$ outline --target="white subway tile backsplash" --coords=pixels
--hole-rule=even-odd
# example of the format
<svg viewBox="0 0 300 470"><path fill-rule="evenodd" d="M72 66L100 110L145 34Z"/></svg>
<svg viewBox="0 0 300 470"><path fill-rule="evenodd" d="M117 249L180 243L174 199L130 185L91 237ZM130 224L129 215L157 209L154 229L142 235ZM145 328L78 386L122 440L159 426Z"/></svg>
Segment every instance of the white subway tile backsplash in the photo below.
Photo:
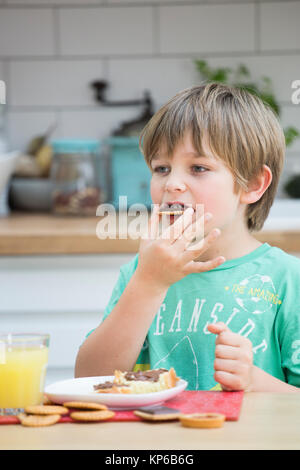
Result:
<svg viewBox="0 0 300 470"><path fill-rule="evenodd" d="M54 50L54 41L53 12L49 9L27 9L13 8L11 9L1 9L0 20L0 56L38 56L43 55L47 56L53 54Z"/></svg>
<svg viewBox="0 0 300 470"><path fill-rule="evenodd" d="M0 61L0 80L4 80L5 79L4 74L4 66L3 62Z"/></svg>
<svg viewBox="0 0 300 470"><path fill-rule="evenodd" d="M128 7L126 8L113 8L63 9L59 10L60 40L61 38L61 54L78 55L96 55L123 54L129 55L134 54L147 54L151 53L153 48L152 15L152 7Z"/></svg>
<svg viewBox="0 0 300 470"><path fill-rule="evenodd" d="M250 0L36 0L0 0L0 79L6 79L9 99L8 127L10 139L14 147L20 148L27 144L32 136L45 131L54 120L58 118L57 137L105 137L123 121L137 117L141 107L111 108L98 107L95 102L90 82L96 79L106 78L110 84L106 94L108 100L129 100L142 98L144 90L149 89L156 110L178 91L201 82L202 78L195 68L194 59L205 58L211 66L233 66L243 63L248 67L254 80L266 75L272 79L276 97L283 105L282 120L284 125L293 125L300 128L299 106L291 104L291 81L299 79L300 48L298 20L300 11L300 1ZM300 152L300 139L294 145L292 151Z"/></svg>
<svg viewBox="0 0 300 470"><path fill-rule="evenodd" d="M29 5L33 4L36 5L63 5L67 4L74 5L81 5L81 6L93 4L99 4L104 3L102 2L106 0L5 0L7 5L8 4L13 4L18 5L16 4Z"/></svg>
<svg viewBox="0 0 300 470"><path fill-rule="evenodd" d="M260 5L261 13L261 20L260 18L261 29L260 33L261 37L261 50L299 50L300 46L300 29L299 25L300 17L300 1L285 1L283 2L264 3Z"/></svg>
<svg viewBox="0 0 300 470"><path fill-rule="evenodd" d="M253 72L253 76L259 78L263 76L266 76L272 79L275 95L278 100L291 103L292 90L291 85L294 80L298 78L300 79L300 54L296 55L270 56L250 58L247 60Z"/></svg>
<svg viewBox="0 0 300 470"><path fill-rule="evenodd" d="M172 5L173 4L182 4L180 5L187 3L188 5L195 4L204 4L211 3L209 4L230 3L245 3L245 0L187 0L189 1L183 0L106 0L108 4L112 4L114 5L118 4L122 5L127 4L125 5L137 4L142 5L146 3L146 4L150 4L150 3L155 5L160 4L164 4L162 5L168 4Z"/></svg>
<svg viewBox="0 0 300 470"><path fill-rule="evenodd" d="M98 60L83 60L79 61L67 60L41 60L39 61L12 61L10 69L10 75L11 79L10 83L11 105L20 106L51 106L90 105L94 103L93 91L90 86L91 81L101 78L102 74L102 63Z"/></svg>
<svg viewBox="0 0 300 470"><path fill-rule="evenodd" d="M110 83L109 92L111 97L121 99L127 96L138 97L144 89L150 89L156 104L160 104L181 89L197 84L203 80L194 63L196 59L203 59L203 55L199 54L192 57L179 59L164 58L132 59L111 59L108 66ZM271 56L254 56L247 57L243 56L229 57L224 56L205 58L210 67L228 67L235 70L238 65L243 64L247 66L251 75L250 80L254 79L257 83L265 76L271 78L275 95L279 102L291 103L291 84L293 80L300 79L299 69L300 55Z"/></svg>
<svg viewBox="0 0 300 470"><path fill-rule="evenodd" d="M184 0L163 0L163 2L160 0L107 0L108 5L109 4L114 4L114 5L118 4L122 5L127 4L135 4L142 5L146 3L149 4L158 4L162 3L166 4L171 3L169 4L183 3ZM206 0L193 0L193 3L202 3Z"/></svg>
<svg viewBox="0 0 300 470"><path fill-rule="evenodd" d="M294 54L296 55L257 56L259 55L247 57L244 56L228 57L221 56L217 57L206 58L208 64L212 67L228 67L235 70L237 66L241 64L246 65L249 70L251 75L251 79L254 79L256 83L259 83L262 77L265 76L271 78L275 95L278 101L282 101L291 103L291 95L292 93L291 84L293 80L300 79L300 70L299 66L300 62L300 54ZM199 53L199 59L203 58Z"/></svg>
<svg viewBox="0 0 300 470"><path fill-rule="evenodd" d="M179 59L163 58L149 58L145 59L110 60L108 68L108 76L110 84L109 91L109 96L111 100L132 99L138 99L142 97L144 90L149 90L154 101L156 109L179 91L183 89L194 85L199 82L199 77L196 72L193 62L190 58Z"/></svg>
<svg viewBox="0 0 300 470"><path fill-rule="evenodd" d="M49 111L36 111L30 112L22 111L9 111L7 117L7 124L9 145L11 149L18 149L24 152L31 138L38 135L44 134L51 125L57 122L57 114ZM54 137L60 137L60 130L58 125L53 134Z"/></svg>
<svg viewBox="0 0 300 470"><path fill-rule="evenodd" d="M300 133L300 104L296 105L288 106L284 106L282 109L281 119L281 123L283 127L293 126L297 128ZM299 138L294 141L294 142L288 149L289 152L296 152L298 155L299 163L300 161L300 138Z"/></svg>
<svg viewBox="0 0 300 470"><path fill-rule="evenodd" d="M99 106L99 108L88 110L76 110L68 111L64 110L61 114L61 126L60 130L63 138L89 138L102 139L108 137L113 129L116 129L123 121L135 118L138 114L137 109L127 108L108 108Z"/></svg>
<svg viewBox="0 0 300 470"><path fill-rule="evenodd" d="M160 13L160 51L163 53L188 53L215 52L254 51L255 20L254 5L250 3L243 5L238 4L218 5L166 6L159 7Z"/></svg>

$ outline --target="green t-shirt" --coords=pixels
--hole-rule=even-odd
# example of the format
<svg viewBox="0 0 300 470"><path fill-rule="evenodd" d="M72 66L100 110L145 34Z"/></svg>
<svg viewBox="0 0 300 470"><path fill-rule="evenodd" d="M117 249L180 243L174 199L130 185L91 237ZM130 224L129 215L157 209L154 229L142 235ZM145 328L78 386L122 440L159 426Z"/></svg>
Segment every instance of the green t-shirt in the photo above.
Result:
<svg viewBox="0 0 300 470"><path fill-rule="evenodd" d="M255 365L281 380L300 387L300 259L285 253L280 249L263 243L252 252L242 257L227 261L220 266L210 271L188 275L170 287L151 325L137 361L137 368L167 368L174 367L178 376L188 381L188 390L208 390L216 385L214 378L214 357L216 336L207 331L208 323L224 322L232 331L248 338L252 342ZM138 254L129 263L121 267L119 276L104 314L103 320L108 316L118 301L137 266Z"/></svg>

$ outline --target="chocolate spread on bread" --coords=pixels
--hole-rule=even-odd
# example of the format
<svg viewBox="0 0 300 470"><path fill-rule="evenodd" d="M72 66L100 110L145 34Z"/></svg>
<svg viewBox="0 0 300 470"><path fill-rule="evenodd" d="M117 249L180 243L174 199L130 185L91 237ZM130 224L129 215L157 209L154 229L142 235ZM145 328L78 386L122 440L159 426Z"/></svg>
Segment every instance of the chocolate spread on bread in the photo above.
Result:
<svg viewBox="0 0 300 470"><path fill-rule="evenodd" d="M113 382L106 381L105 383L101 383L97 385L94 385L94 390L107 389L111 389L113 387L126 387L126 385L117 384Z"/></svg>
<svg viewBox="0 0 300 470"><path fill-rule="evenodd" d="M124 376L125 380L130 381L138 381L157 382L159 381L159 377L161 373L167 372L167 369L162 369L131 372L127 372ZM109 389L110 389L114 387L126 387L126 384L118 384L114 382L112 382L106 381L105 383L94 385L94 390Z"/></svg>
<svg viewBox="0 0 300 470"><path fill-rule="evenodd" d="M155 370L151 370L132 372L127 372L124 376L126 380L131 381L144 381L157 382L159 379L160 374L167 372L167 369L157 369Z"/></svg>

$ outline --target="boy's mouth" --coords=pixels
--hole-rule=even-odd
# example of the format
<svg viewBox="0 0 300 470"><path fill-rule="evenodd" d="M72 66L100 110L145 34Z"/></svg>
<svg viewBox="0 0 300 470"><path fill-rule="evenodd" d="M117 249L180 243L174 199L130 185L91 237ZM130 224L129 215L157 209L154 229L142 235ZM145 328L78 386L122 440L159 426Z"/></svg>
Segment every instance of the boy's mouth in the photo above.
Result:
<svg viewBox="0 0 300 470"><path fill-rule="evenodd" d="M191 204L187 204L179 201L174 201L176 202L170 202L162 203L159 209L159 213L160 215L164 214L173 215L182 215L187 208L192 207L192 205Z"/></svg>

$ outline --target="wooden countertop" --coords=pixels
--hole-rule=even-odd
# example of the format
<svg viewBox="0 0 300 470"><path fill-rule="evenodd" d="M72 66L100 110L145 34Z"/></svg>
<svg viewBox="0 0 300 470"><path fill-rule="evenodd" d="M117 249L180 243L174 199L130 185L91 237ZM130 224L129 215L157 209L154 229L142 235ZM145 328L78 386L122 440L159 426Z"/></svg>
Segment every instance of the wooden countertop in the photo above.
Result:
<svg viewBox="0 0 300 470"><path fill-rule="evenodd" d="M221 429L199 429L185 428L177 422L152 423L138 422L67 423L41 428L30 428L12 424L0 426L0 450L69 450L73 449L92 450L110 450L117 455L122 455L121 450L128 450L150 449L150 455L158 454L158 450L174 449L179 450L254 449L266 449L270 450L287 449L300 449L300 393L254 393L248 392L244 397L240 416L238 421L226 421ZM199 463L199 455L194 452L194 464ZM112 456L112 452L107 452L107 456ZM147 458L145 453L143 458Z"/></svg>
<svg viewBox="0 0 300 470"><path fill-rule="evenodd" d="M140 240L126 239L110 239L100 240L96 234L97 225L102 217L65 217L46 214L13 213L7 217L0 219L0 255L30 255L53 254L84 254L137 253ZM261 231L254 236L262 242L267 242L288 252L300 252L300 230L287 231L283 228L275 231Z"/></svg>
<svg viewBox="0 0 300 470"><path fill-rule="evenodd" d="M96 234L96 229L101 217L67 217L42 214L14 213L7 217L0 219L0 255L29 255L52 254L86 254L127 253L136 253L138 249L138 240L124 239L110 239L100 240Z"/></svg>

